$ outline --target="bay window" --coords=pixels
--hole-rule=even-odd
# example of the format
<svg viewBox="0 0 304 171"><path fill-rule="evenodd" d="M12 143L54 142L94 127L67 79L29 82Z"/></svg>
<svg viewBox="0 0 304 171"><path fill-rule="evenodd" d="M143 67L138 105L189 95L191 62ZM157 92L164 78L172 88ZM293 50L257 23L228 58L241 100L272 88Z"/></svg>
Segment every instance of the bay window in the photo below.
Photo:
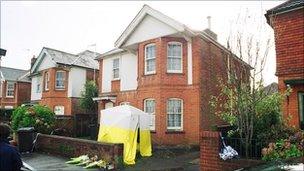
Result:
<svg viewBox="0 0 304 171"><path fill-rule="evenodd" d="M150 44L145 46L145 74L153 74L157 71L155 71L156 61L156 51L155 44Z"/></svg>
<svg viewBox="0 0 304 171"><path fill-rule="evenodd" d="M150 121L149 126L150 124L150 130L155 130L155 100L153 99L145 99L144 102L144 111L150 115Z"/></svg>
<svg viewBox="0 0 304 171"><path fill-rule="evenodd" d="M55 89L65 89L65 83L64 85L65 81L65 71L56 71L56 76Z"/></svg>
<svg viewBox="0 0 304 171"><path fill-rule="evenodd" d="M169 98L167 102L167 129L170 130L182 130L183 118L183 102L181 99L173 98Z"/></svg>
<svg viewBox="0 0 304 171"><path fill-rule="evenodd" d="M170 73L182 73L182 44L178 42L169 42L167 48L167 72Z"/></svg>

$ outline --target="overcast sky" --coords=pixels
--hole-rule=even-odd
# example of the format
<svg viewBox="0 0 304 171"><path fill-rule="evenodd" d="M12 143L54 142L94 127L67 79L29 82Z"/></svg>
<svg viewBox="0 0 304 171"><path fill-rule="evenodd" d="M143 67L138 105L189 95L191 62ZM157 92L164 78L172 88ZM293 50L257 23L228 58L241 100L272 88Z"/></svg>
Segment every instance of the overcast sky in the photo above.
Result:
<svg viewBox="0 0 304 171"><path fill-rule="evenodd" d="M115 41L120 35L139 11L145 3L146 4L193 29L202 30L207 27L207 22L206 17L211 16L212 24L211 29L218 34L218 40L223 46L231 30L231 22L235 20L239 14L249 10L251 17L255 18L256 24L262 24L264 28L263 33L260 33L262 39L269 35L273 36L273 30L266 22L264 15L267 10L283 2L284 1L240 1L222 2L218 1L210 2L206 1L180 2L169 1L165 2L155 1L134 1L130 2L122 1L91 1L87 2L81 1L67 1L63 2L57 1L38 2L6 1L1 1L1 39L0 46L7 50L7 55L3 57L1 65L4 66L25 69L29 69L30 65L30 59L33 55L37 56L43 47L48 47L72 53L78 53L87 49L95 51L95 47L89 45L96 44L96 51L102 53L113 48ZM275 75L275 54L273 46L267 62L264 76L266 84L273 82L277 82Z"/></svg>

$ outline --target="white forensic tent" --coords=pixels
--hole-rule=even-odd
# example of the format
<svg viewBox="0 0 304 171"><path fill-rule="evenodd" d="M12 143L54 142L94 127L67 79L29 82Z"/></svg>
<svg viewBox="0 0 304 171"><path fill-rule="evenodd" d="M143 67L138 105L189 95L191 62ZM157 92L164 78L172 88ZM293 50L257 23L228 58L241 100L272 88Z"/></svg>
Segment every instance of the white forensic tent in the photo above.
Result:
<svg viewBox="0 0 304 171"><path fill-rule="evenodd" d="M123 156L124 163L129 164L135 164L135 160L137 147L138 132L139 130L139 148L141 156L151 156L152 154L151 140L149 123L150 121L150 116L146 113L132 106L128 105L121 105L123 106L118 106L106 109L101 111L100 116L100 125L98 137L98 141L102 142L113 143L123 143L124 147Z"/></svg>

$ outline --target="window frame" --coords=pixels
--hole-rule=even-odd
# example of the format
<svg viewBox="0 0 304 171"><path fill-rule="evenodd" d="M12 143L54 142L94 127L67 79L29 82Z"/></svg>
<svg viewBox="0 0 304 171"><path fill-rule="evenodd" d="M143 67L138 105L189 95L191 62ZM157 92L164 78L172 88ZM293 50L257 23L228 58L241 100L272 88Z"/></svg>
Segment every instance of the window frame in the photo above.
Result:
<svg viewBox="0 0 304 171"><path fill-rule="evenodd" d="M166 107L167 107L166 111L167 121L166 119L167 126L167 130L170 131L183 131L183 123L184 107L184 103L183 99L179 98L168 98L167 101ZM168 102L171 100L177 100L181 101L181 114L180 112L181 118L181 123L180 127L169 127L168 122L169 117L167 116L169 116L168 109Z"/></svg>
<svg viewBox="0 0 304 171"><path fill-rule="evenodd" d="M54 112L56 116L61 116L65 114L65 106L61 105L55 105L54 108ZM61 114L57 114L55 110L56 108L57 107L63 107L63 113Z"/></svg>
<svg viewBox="0 0 304 171"><path fill-rule="evenodd" d="M50 76L48 70L46 73L45 71L44 80L44 90L47 91L49 90L49 88Z"/></svg>
<svg viewBox="0 0 304 171"><path fill-rule="evenodd" d="M116 58L112 59L112 80L119 80L120 78L120 58ZM116 79L114 76L114 70L118 70L118 76ZM114 68L114 61L117 60L118 60L118 67L116 68Z"/></svg>
<svg viewBox="0 0 304 171"><path fill-rule="evenodd" d="M65 90L65 86L66 76L66 71L62 70L57 70L55 73L55 90ZM63 73L62 82L63 82L63 86L62 87L57 85L57 81L58 77L57 79L57 73Z"/></svg>
<svg viewBox="0 0 304 171"><path fill-rule="evenodd" d="M41 77L37 78L36 87L36 93L41 93L41 78L39 78ZM38 85L39 85L39 86L38 87Z"/></svg>
<svg viewBox="0 0 304 171"><path fill-rule="evenodd" d="M146 98L148 99L144 99L144 112L148 114L149 114L150 118L152 114L154 117L154 125L150 126L149 125L150 131L155 131L156 129L156 100L153 98ZM154 113L147 113L146 108L146 102L148 101L154 101Z"/></svg>
<svg viewBox="0 0 304 171"><path fill-rule="evenodd" d="M126 101L122 101L124 102L120 102L120 106L125 105L130 105L130 102Z"/></svg>
<svg viewBox="0 0 304 171"><path fill-rule="evenodd" d="M167 73L183 73L183 43L174 41L170 41L172 42L168 42L167 45L167 63L166 70L167 68ZM177 57L172 57L174 56L169 57L169 45L180 45L181 49L181 55L179 59L181 60L181 66L180 70L171 70L168 68L169 64L169 58L172 58L177 59Z"/></svg>
<svg viewBox="0 0 304 171"><path fill-rule="evenodd" d="M6 86L6 97L9 98L14 98L15 94L15 82L7 81ZM9 90L9 85L10 83L13 87L13 88ZM12 95L8 95L10 94L7 92L12 91Z"/></svg>
<svg viewBox="0 0 304 171"><path fill-rule="evenodd" d="M155 43L152 43L145 45L144 52L145 50L144 61L144 67L145 75L149 75L157 73L156 72L156 45ZM151 58L147 59L147 48L151 47L154 46L155 52L155 54L153 58ZM154 60L155 66L154 70L152 71L147 71L147 61L150 60Z"/></svg>

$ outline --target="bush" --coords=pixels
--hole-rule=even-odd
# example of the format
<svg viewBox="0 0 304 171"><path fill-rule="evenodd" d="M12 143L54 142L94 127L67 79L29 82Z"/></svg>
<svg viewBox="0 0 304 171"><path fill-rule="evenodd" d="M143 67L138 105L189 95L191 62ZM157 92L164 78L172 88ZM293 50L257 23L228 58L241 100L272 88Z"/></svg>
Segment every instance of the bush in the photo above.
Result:
<svg viewBox="0 0 304 171"><path fill-rule="evenodd" d="M291 136L287 139L283 139L279 140L275 143L269 143L268 148L263 148L262 150L263 160L270 161L276 160L285 159L304 156L303 152L304 148L304 132L299 131L292 136Z"/></svg>
<svg viewBox="0 0 304 171"><path fill-rule="evenodd" d="M37 132L49 134L51 131L55 121L55 116L51 109L45 106L37 105L33 105L35 106L21 106L15 109L12 116L12 121L11 125L13 130L16 132L19 128L26 127L34 127Z"/></svg>

